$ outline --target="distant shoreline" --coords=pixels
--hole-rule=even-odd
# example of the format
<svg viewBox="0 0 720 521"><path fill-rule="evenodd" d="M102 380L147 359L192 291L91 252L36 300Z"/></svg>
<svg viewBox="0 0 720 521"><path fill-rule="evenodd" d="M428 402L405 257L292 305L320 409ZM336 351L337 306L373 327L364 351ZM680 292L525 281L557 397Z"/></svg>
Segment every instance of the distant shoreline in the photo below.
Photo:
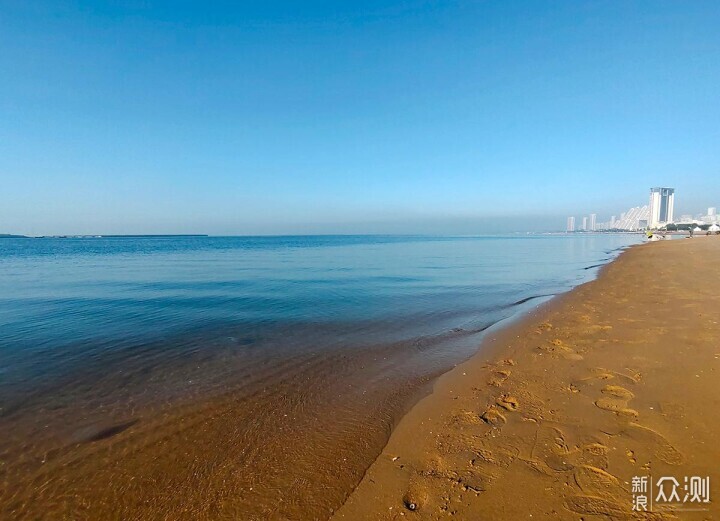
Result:
<svg viewBox="0 0 720 521"><path fill-rule="evenodd" d="M42 235L0 234L0 239L89 239L112 238L198 238L221 237L253 238L264 237L469 237L492 236L537 235L606 235L610 234L627 235L643 234L644 231L617 230L619 231L582 231L578 232L554 231L515 231L499 233L480 233L471 235L463 234L424 234L404 233L390 234L378 233L356 234L337 234L333 233L321 234L251 234L229 235L194 234L78 234ZM667 232L668 235L676 234L683 234L683 232Z"/></svg>
<svg viewBox="0 0 720 521"><path fill-rule="evenodd" d="M0 238L16 238L39 239L79 239L102 238L177 238L200 237L210 237L206 234L143 234L135 235L131 234L101 235L54 235L32 236L5 234L0 234Z"/></svg>

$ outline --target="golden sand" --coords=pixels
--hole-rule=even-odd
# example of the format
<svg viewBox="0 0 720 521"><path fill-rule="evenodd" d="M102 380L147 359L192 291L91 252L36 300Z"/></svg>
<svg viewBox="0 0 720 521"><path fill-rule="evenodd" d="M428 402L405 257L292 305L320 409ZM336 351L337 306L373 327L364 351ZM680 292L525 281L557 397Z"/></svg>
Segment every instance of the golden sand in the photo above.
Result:
<svg viewBox="0 0 720 521"><path fill-rule="evenodd" d="M414 374L405 358L400 377L387 379L376 369L389 353L375 352L361 363L340 353L335 358L317 353L318 362L285 360L291 371L269 365L273 378L257 374L261 384L246 392L242 387L158 411L134 411L125 418L83 430L77 415L40 407L28 396L20 421L0 423L0 519L200 519L283 520L328 519L336 508L337 520L430 519L633 519L630 482L633 476L710 476L713 501L720 453L715 440L720 429L720 416L716 412L720 391L714 369L720 364L720 283L715 275L720 254L720 238L711 237L653 243L630 249L603 271L601 277L542 307L513 326L491 334L477 356L438 379L433 392L402 418L385 449L363 477L363 471L380 451L397 416L429 375ZM716 503L698 505L711 511L655 513L642 519L713 519ZM65 428L44 429L51 423Z"/></svg>
<svg viewBox="0 0 720 521"><path fill-rule="evenodd" d="M720 280L718 276L720 238L706 237L646 244L629 250L603 270L599 278L540 308L517 324L490 337L477 356L438 379L433 393L419 402L392 433L391 440L333 520L445 519L484 520L714 519L720 516L720 412ZM679 480L682 496L685 476L711 477L710 503L685 503L671 508L655 503L652 513L633 513L632 477L672 476Z"/></svg>

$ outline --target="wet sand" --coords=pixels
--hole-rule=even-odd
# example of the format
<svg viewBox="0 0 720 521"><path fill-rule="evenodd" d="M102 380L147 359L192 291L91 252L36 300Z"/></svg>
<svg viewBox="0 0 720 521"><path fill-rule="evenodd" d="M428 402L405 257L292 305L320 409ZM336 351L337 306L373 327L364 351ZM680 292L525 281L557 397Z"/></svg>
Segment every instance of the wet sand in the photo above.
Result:
<svg viewBox="0 0 720 521"><path fill-rule="evenodd" d="M55 400L48 403L43 393L0 415L0 519L71 519L75 520L218 519L326 519L340 506L385 444L394 423L406 412L405 403L412 402L434 376L419 359L437 356L437 347L417 348L411 355L404 346L383 346L358 353L305 353L251 364L248 357L231 356L203 369L200 375L188 372L185 379L225 372L223 392L205 390L176 404L141 403L136 381L127 392L119 379L124 373L107 374L100 386L82 379L78 384L57 386ZM91 385L93 389L104 389L106 394L91 395L82 388ZM173 382L186 373L172 376Z"/></svg>
<svg viewBox="0 0 720 521"><path fill-rule="evenodd" d="M633 247L604 269L599 278L533 311L520 322L489 337L477 355L439 378L432 394L420 401L400 422L383 451L333 520L446 519L473 520L562 519L572 520L629 519L714 519L720 512L720 449L716 441L720 428L720 381L717 374L720 367L720 237L700 237L690 240L664 241ZM633 514L631 479L637 476L676 477L682 489L685 476L710 477L710 503L684 504L685 510L654 504L652 513Z"/></svg>

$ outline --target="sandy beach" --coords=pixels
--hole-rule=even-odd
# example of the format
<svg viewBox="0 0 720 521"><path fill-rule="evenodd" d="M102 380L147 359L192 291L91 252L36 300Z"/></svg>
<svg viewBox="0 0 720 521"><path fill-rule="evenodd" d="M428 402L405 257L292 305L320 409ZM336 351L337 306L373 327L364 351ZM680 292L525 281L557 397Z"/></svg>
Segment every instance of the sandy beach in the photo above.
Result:
<svg viewBox="0 0 720 521"><path fill-rule="evenodd" d="M386 445L393 429L415 403L431 392L436 378L474 355L492 325L533 307L532 303L591 279L593 267L610 261L639 236L610 235L402 239L311 238L99 239L18 243L17 249L34 248L34 254L4 252L0 285L5 288L0 314L4 348L0 353L0 456L0 519L193 519L294 520L327 519L340 508ZM37 272L57 271L58 276L43 280L43 287L57 288L42 300L23 297L36 289ZM128 274L120 283L98 284L99 292L89 290L84 280L113 281L119 272ZM182 265L167 269L167 258L175 256ZM57 255L58 248L69 248L73 255ZM209 315L227 318L208 323ZM172 332L157 338L155 330ZM275 295L270 301L257 295Z"/></svg>
<svg viewBox="0 0 720 521"><path fill-rule="evenodd" d="M400 422L384 450L349 499L332 519L337 520L432 519L488 520L547 519L713 519L720 511L717 484L720 454L715 437L720 430L720 385L716 376L720 361L720 281L717 276L717 263L720 258L720 237L701 237L691 240L671 240L632 247L604 269L599 278L541 306L517 323L490 336L476 356L438 379L432 394L420 401ZM709 477L710 491L699 495L698 479ZM671 477L677 480L677 499L673 498ZM643 495L649 512L642 511Z"/></svg>

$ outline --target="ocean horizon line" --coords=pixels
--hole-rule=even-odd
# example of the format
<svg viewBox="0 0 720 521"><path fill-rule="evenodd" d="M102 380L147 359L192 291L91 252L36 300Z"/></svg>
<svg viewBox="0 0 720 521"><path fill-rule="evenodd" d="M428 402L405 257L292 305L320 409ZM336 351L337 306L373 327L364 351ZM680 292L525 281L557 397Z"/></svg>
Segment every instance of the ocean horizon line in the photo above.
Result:
<svg viewBox="0 0 720 521"><path fill-rule="evenodd" d="M613 234L617 235L642 233L638 231L620 230L568 232L561 230L531 231L515 230L517 231L493 232L470 234L438 233L300 233L234 234L188 233L173 234L169 233L147 234L110 234L94 233L72 234L49 234L35 235L13 234L0 234L0 239L76 239L125 238L136 239L147 238L258 238L319 237L418 237L422 238L433 237L462 238L495 237L538 235L561 235L576 236L602 234Z"/></svg>

